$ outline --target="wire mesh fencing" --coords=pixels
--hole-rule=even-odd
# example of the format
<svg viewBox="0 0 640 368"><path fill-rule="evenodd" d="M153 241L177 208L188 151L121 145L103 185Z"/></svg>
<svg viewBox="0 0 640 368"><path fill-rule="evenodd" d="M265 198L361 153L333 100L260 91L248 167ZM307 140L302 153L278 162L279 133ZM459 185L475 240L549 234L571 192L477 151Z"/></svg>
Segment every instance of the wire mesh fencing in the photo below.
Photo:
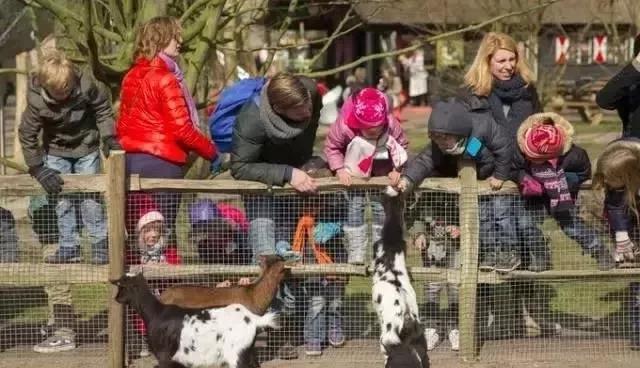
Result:
<svg viewBox="0 0 640 368"><path fill-rule="evenodd" d="M85 354L100 355L107 351L107 319L108 289L104 283L108 261L107 217L103 196L99 193L63 193L57 196L37 195L0 195L0 354L3 358L30 359L47 359L47 353L75 351Z"/></svg>
<svg viewBox="0 0 640 368"><path fill-rule="evenodd" d="M620 362L636 361L640 324L640 290L636 263L612 263L610 234L602 215L601 201L589 190L582 191L568 219L554 211L547 203L533 203L507 191L492 193L475 181L475 171L466 171L457 179L430 182L405 199L406 255L431 357L438 362L478 356L480 362L575 361L607 357ZM344 366L356 364L379 365L384 360L378 344L380 329L371 298L371 276L372 244L380 237L385 214L380 203L382 186L355 186L346 190L329 187L316 196L301 196L289 191L273 191L226 181L199 184L192 181L161 182L141 179L132 181L121 205L125 209L117 232L126 235L122 255L126 271L142 272L158 297L171 287L190 285L212 288L254 284L255 306L280 313L282 329L258 333L256 344L259 358L265 367L329 364ZM64 362L89 354L106 364L105 353L123 343L130 366L154 367L146 336L148 328L130 307L126 310L124 339L109 338L108 315L112 301L108 282L113 262L105 264L107 228L99 226L119 203L107 203L102 194L66 192L58 197L11 194L1 196L0 320L0 357L48 359L52 355L35 353L33 348L50 339L59 343L73 338L74 349L57 356ZM271 272L273 253L286 262L287 273ZM70 220L71 208L75 209L75 220Z"/></svg>

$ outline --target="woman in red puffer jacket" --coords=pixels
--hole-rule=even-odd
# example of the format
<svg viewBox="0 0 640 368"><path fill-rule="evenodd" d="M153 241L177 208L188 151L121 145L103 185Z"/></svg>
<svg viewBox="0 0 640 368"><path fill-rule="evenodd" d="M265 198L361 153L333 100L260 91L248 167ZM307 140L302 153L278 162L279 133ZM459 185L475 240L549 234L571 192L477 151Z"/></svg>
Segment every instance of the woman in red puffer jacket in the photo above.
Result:
<svg viewBox="0 0 640 368"><path fill-rule="evenodd" d="M190 151L194 151L203 158L211 160L216 156L216 150L211 140L198 130L198 115L194 101L185 84L182 72L176 61L179 55L182 30L178 20L172 17L163 16L151 19L138 30L134 63L123 79L121 93L121 102L116 130L117 138L126 153L127 172L149 178L164 178L179 179L184 177L183 169ZM166 220L167 227L173 230L180 198L178 193L155 193L154 198Z"/></svg>

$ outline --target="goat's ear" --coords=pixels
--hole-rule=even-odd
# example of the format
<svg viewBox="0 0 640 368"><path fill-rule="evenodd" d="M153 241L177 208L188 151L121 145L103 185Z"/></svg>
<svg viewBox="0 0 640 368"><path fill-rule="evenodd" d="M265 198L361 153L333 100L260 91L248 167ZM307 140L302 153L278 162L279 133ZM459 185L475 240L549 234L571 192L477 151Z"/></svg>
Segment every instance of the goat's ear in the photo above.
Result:
<svg viewBox="0 0 640 368"><path fill-rule="evenodd" d="M113 279L109 279L109 282L114 285L117 286L119 286L120 282L120 279L115 280Z"/></svg>

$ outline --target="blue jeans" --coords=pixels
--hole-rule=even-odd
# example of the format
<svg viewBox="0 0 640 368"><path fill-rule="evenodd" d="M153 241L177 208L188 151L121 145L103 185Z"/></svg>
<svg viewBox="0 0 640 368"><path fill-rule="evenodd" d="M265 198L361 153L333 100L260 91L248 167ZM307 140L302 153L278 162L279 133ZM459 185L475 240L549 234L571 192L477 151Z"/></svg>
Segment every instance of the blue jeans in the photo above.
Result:
<svg viewBox="0 0 640 368"><path fill-rule="evenodd" d="M293 196L247 195L243 198L247 217L250 221L249 230L249 242L253 252L255 263L257 255L272 254L276 254L276 245L284 242L286 247L291 245L296 225L300 215L301 209L301 202L299 197Z"/></svg>
<svg viewBox="0 0 640 368"><path fill-rule="evenodd" d="M480 250L484 252L489 251L512 250L516 249L518 243L515 235L515 223L512 214L512 200L511 196L498 195L494 196L481 196L479 199L479 224L480 232L479 236L480 244Z"/></svg>
<svg viewBox="0 0 640 368"><path fill-rule="evenodd" d="M257 256L276 253L276 245L290 247L298 218L300 213L300 201L298 197L292 196L248 195L243 197L247 217L250 221L248 241L253 253L253 264L257 263ZM296 305L295 288L293 283L285 281L281 285L270 308L273 311L291 315L295 310Z"/></svg>
<svg viewBox="0 0 640 368"><path fill-rule="evenodd" d="M578 214L578 208L575 207L568 211L558 211L551 214L565 234L580 245L583 250L590 253L599 249L603 246L600 239L600 234L592 227L587 225ZM549 211L547 205L549 199L545 197L541 198L533 198L527 199L526 208L535 223L530 226L540 227L544 220L545 216Z"/></svg>
<svg viewBox="0 0 640 368"><path fill-rule="evenodd" d="M612 232L621 231L631 231L632 228L635 221L631 221L634 217L626 202L625 194L623 190L607 190L605 197L605 210L607 214L607 218Z"/></svg>
<svg viewBox="0 0 640 368"><path fill-rule="evenodd" d="M543 222L545 214L544 211L540 212L535 203L531 203L530 199L519 196L513 196L513 217L516 223L517 234L517 238L523 248L523 251L529 251L541 256L547 251L544 235L540 227Z"/></svg>
<svg viewBox="0 0 640 368"><path fill-rule="evenodd" d="M333 330L342 329L342 305L345 288L343 281L330 280L323 278L311 279L304 283L304 291L309 303L304 324L304 339L305 343L324 343L327 337L327 331Z"/></svg>
<svg viewBox="0 0 640 368"><path fill-rule="evenodd" d="M366 194L360 191L350 192L348 196L347 225L351 227L356 227L364 225L365 210L367 203ZM382 226L384 223L385 215L383 206L381 202L381 196L370 196L370 201L372 213L372 218L373 224Z"/></svg>
<svg viewBox="0 0 640 368"><path fill-rule="evenodd" d="M87 232L92 247L93 257L107 257L107 234L106 217L101 201L97 195L91 194L67 194L58 196L56 211L58 219L59 239L59 253L64 256L79 256L80 238L78 227L77 212L78 202L82 222ZM69 158L47 155L45 159L45 166L58 171L63 174L98 174L100 170L100 159L99 150L80 158Z"/></svg>

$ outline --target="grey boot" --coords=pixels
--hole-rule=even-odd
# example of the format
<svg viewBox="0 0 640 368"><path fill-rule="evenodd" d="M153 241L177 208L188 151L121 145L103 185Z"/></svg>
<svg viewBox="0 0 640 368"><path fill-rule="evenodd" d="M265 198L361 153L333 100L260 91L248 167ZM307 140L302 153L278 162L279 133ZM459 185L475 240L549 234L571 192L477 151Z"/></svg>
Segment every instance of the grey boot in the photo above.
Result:
<svg viewBox="0 0 640 368"><path fill-rule="evenodd" d="M348 263L353 264L364 264L364 261L366 250L367 233L366 235L367 226L363 225L354 227L346 226L346 224L343 228L344 233L348 243L347 249L348 257Z"/></svg>

